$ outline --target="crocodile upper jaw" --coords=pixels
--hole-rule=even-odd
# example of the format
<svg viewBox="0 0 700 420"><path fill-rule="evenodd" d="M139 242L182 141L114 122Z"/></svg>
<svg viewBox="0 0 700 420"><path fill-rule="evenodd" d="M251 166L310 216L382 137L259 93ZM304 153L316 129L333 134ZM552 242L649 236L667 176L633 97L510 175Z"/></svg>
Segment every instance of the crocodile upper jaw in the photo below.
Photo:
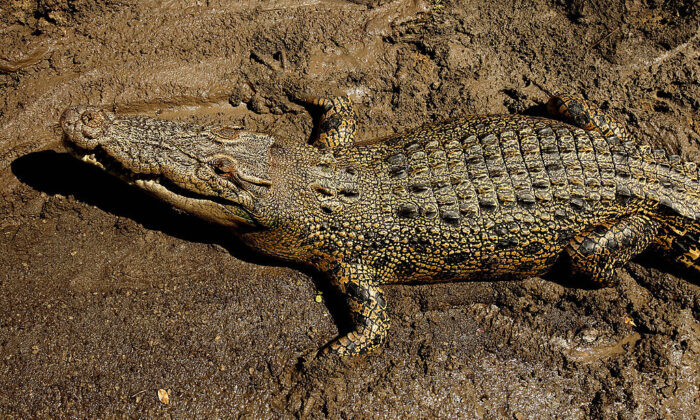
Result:
<svg viewBox="0 0 700 420"><path fill-rule="evenodd" d="M114 114L91 107L81 106L67 109L63 114L60 121L64 132L63 143L70 154L84 162L96 166L129 184L142 189L154 196L176 207L196 215L211 222L237 229L257 227L252 217L240 204L222 197L215 197L198 193L180 186L163 175L136 172L124 166L101 146L100 141L109 126L114 119Z"/></svg>

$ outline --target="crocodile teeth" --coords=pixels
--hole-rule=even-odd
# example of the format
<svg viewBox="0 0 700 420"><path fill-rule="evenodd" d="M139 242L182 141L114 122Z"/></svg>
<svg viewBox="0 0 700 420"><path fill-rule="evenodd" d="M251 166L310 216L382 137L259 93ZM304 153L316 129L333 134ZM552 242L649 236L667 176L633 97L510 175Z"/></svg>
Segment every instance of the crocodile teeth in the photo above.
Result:
<svg viewBox="0 0 700 420"><path fill-rule="evenodd" d="M104 170L106 170L105 166L96 159L95 154L87 154L82 156L81 160L88 163L92 164Z"/></svg>
<svg viewBox="0 0 700 420"><path fill-rule="evenodd" d="M137 186L144 188L146 187L157 188L164 188L160 183L155 180L149 179L135 179L134 182Z"/></svg>

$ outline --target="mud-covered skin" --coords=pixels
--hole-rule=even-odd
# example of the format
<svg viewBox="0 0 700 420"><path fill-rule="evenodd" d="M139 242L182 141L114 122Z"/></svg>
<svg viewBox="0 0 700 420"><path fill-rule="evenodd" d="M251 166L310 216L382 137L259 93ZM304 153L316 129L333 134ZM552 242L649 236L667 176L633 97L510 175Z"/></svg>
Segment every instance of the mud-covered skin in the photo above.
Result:
<svg viewBox="0 0 700 420"><path fill-rule="evenodd" d="M389 325L381 284L418 283L497 278L522 278L546 273L562 254L568 257L573 275L586 278L602 286L614 285L613 270L652 244L688 266L697 269L700 208L700 188L696 165L617 137L602 135L618 124L595 107L568 97L554 111L578 125L581 112L596 113L592 125L574 126L550 119L513 115L470 116L442 124L431 125L391 138L355 143L356 118L347 98L304 98L323 109L320 133L311 145L278 139L232 127L204 127L140 117L121 117L93 108L69 108L61 118L66 138L76 154L115 173L173 205L205 219L231 227L250 247L273 257L308 264L325 273L346 298L356 326L355 330L331 343L326 349L341 354L360 354L384 342Z"/></svg>

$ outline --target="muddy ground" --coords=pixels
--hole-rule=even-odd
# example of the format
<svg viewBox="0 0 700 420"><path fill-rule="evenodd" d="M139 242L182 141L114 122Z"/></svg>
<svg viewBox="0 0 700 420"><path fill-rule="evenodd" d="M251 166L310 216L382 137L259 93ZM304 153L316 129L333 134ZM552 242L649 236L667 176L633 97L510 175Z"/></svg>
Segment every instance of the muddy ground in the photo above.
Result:
<svg viewBox="0 0 700 420"><path fill-rule="evenodd" d="M692 0L506 1L271 0L267 1L116 1L6 0L0 3L0 382L0 417L84 417L145 416L263 418L651 418L696 419L700 410L700 289L698 280L645 257L618 271L620 287L593 291L570 283L564 276L521 281L385 287L393 324L387 345L372 355L343 360L313 358L314 352L345 328L335 297L326 289L319 300L313 275L254 256L221 229L190 218L69 157L61 145L57 119L64 108L77 104L104 105L122 113L138 113L201 123L241 123L250 128L304 140L310 136L312 119L286 95L295 88L318 94L347 93L357 104L362 140L467 113L539 112L550 91L583 93L626 124L637 139L700 163L700 6ZM169 392L170 404L158 401L158 389Z"/></svg>

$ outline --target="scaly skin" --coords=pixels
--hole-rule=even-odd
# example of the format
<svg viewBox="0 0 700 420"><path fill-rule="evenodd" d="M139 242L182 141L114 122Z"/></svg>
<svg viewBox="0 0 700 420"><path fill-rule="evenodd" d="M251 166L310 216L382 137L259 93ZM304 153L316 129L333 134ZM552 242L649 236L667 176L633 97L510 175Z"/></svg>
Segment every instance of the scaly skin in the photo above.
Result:
<svg viewBox="0 0 700 420"><path fill-rule="evenodd" d="M586 130L596 130L606 137L615 136L622 142L631 141L631 136L625 127L621 124L607 115L593 103L575 95L562 95L551 97L547 105L549 112L553 115L558 116L569 123Z"/></svg>
<svg viewBox="0 0 700 420"><path fill-rule="evenodd" d="M570 95L549 101L554 114L576 125L543 118L512 115L470 116L441 124L426 126L398 136L355 144L356 119L348 98L302 98L323 110L320 132L311 145L277 139L234 127L204 127L141 117L122 117L90 106L67 109L61 120L68 146L79 156L116 174L165 201L206 220L228 226L253 249L273 257L307 264L325 273L346 298L356 326L355 330L331 343L325 350L341 354L361 354L384 342L389 325L381 284L417 283L496 278L523 278L543 274L564 254L570 262L572 274L608 287L615 283L614 271L651 244L692 268L698 269L700 226L700 187L696 165L631 142L627 131L592 104Z"/></svg>

